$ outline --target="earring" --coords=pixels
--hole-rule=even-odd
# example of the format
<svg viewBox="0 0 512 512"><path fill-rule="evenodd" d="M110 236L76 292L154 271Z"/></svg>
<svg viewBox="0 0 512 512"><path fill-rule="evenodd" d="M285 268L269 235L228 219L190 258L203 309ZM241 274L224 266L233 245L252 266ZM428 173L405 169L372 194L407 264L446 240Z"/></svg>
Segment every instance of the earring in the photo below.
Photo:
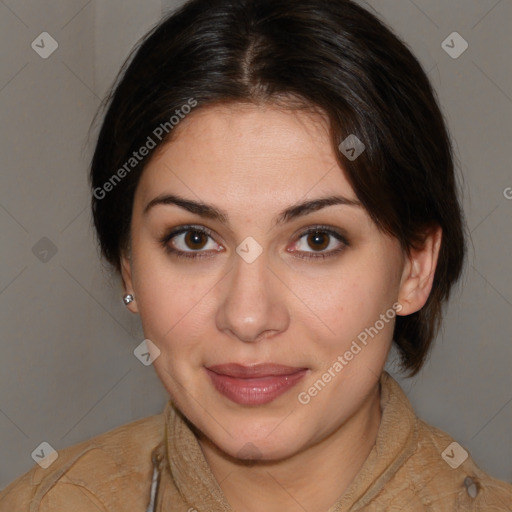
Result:
<svg viewBox="0 0 512 512"><path fill-rule="evenodd" d="M134 296L131 294L125 294L123 297L123 301L126 306L130 304L130 303L134 301Z"/></svg>

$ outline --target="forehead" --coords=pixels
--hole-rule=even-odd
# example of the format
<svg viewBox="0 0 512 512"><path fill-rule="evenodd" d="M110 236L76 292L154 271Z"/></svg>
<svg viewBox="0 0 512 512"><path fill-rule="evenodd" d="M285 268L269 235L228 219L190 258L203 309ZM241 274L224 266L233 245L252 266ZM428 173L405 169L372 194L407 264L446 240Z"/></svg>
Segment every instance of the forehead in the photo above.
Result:
<svg viewBox="0 0 512 512"><path fill-rule="evenodd" d="M272 105L231 104L206 107L191 114L179 123L170 142L162 146L147 165L139 183L137 194L139 202L148 202L156 195L167 192L178 192L189 197L219 204L229 203L233 208L248 208L250 204L260 202L268 208L269 197L278 206L285 206L302 198L313 197L337 193L351 199L357 199L338 162L331 141L327 119L318 113L302 110L288 110Z"/></svg>

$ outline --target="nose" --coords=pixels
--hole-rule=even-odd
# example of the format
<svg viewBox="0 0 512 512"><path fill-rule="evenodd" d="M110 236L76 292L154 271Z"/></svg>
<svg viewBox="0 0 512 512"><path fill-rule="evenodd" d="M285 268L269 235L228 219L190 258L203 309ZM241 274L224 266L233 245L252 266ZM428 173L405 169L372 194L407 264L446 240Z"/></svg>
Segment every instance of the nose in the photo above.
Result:
<svg viewBox="0 0 512 512"><path fill-rule="evenodd" d="M248 263L236 254L234 266L223 283L222 297L216 316L216 323L219 330L247 343L256 342L286 330L289 324L289 315L287 310L286 293L286 287L276 276L274 272L268 265L264 252L253 263Z"/></svg>

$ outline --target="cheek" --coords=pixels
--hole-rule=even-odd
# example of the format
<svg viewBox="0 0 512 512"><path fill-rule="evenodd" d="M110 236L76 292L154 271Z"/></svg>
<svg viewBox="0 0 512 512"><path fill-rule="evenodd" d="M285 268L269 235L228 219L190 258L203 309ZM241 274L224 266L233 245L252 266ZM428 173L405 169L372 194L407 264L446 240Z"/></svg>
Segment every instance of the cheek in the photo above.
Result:
<svg viewBox="0 0 512 512"><path fill-rule="evenodd" d="M356 264L348 265L339 272L319 280L309 281L301 281L300 296L306 297L305 303L315 312L320 320L338 336L345 338L353 335L359 330L375 322L394 302L395 290L394 280L388 270L379 262L360 259Z"/></svg>
<svg viewBox="0 0 512 512"><path fill-rule="evenodd" d="M213 320L211 297L219 277L213 272L201 274L184 269L183 265L176 265L169 261L168 257L164 252L141 246L133 255L133 280L140 317L145 337L151 340L164 352L169 355L193 352L201 333L206 330Z"/></svg>
<svg viewBox="0 0 512 512"><path fill-rule="evenodd" d="M195 284L189 280L178 275L164 276L157 279L146 278L138 288L139 311L142 325L146 336L152 337L159 343L168 344L171 340L179 338L181 344L186 344L188 339L195 339L194 335L200 325L205 325L205 316L208 316L208 302L204 299L209 287L205 284Z"/></svg>
<svg viewBox="0 0 512 512"><path fill-rule="evenodd" d="M308 324L304 322L309 332L308 338L315 341L316 346L310 348L310 355L314 356L317 369L325 370L333 365L338 356L347 355L343 375L359 380L362 367L371 368L378 373L389 349L393 333L395 312L392 308L397 296L397 273L392 258L384 259L375 251L367 255L360 253L356 257L347 259L339 271L319 280L302 281L300 295L308 298L307 304L315 313L316 319ZM332 392L339 386L332 386ZM381 315L385 316L383 321Z"/></svg>

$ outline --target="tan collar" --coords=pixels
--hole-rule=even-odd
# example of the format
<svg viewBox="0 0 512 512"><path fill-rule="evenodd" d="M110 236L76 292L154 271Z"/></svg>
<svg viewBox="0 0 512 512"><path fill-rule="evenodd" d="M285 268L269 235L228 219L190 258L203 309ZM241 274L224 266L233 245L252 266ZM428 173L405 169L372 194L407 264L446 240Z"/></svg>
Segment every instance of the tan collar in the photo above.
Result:
<svg viewBox="0 0 512 512"><path fill-rule="evenodd" d="M354 480L328 512L338 512L342 510L348 510L356 505L355 509L363 508L380 490L414 451L417 443L418 433L418 420L409 401L399 385L387 372L383 372L380 380L382 416L375 445ZM162 473L158 493L159 497L157 510L163 510L172 502L175 510L179 499L184 511L190 507L211 512L233 512L211 471L193 431L184 417L169 400L165 410L167 439L166 446L160 445L160 454L156 457L161 461Z"/></svg>

